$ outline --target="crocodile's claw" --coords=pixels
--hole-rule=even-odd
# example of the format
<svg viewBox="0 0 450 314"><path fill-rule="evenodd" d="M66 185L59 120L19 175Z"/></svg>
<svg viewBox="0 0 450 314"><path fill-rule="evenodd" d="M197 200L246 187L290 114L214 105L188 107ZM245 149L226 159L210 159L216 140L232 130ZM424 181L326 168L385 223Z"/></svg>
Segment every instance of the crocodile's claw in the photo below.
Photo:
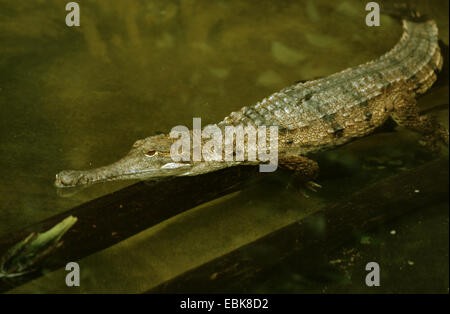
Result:
<svg viewBox="0 0 450 314"><path fill-rule="evenodd" d="M315 182L311 181L307 181L305 184L305 187L311 191L313 192L317 192L318 190L319 189L323 187L319 184Z"/></svg>
<svg viewBox="0 0 450 314"><path fill-rule="evenodd" d="M421 139L419 140L419 144L429 151L433 153L438 153L441 149L441 145L443 144L446 146L450 145L449 144L449 135L448 130L442 127L438 126L434 133L423 135Z"/></svg>
<svg viewBox="0 0 450 314"><path fill-rule="evenodd" d="M313 192L315 193L319 191L317 190L323 187L319 184L313 181L293 181L295 182L290 182L287 186L287 188L294 187L298 194L302 195L303 197L308 198L310 197L308 193Z"/></svg>
<svg viewBox="0 0 450 314"><path fill-rule="evenodd" d="M308 198L310 197L308 193L309 192L317 192L322 186L319 184L315 182L311 181L305 181L307 182L303 182L297 187L298 193L299 193L306 198Z"/></svg>
<svg viewBox="0 0 450 314"><path fill-rule="evenodd" d="M33 232L30 234L23 240L11 247L0 259L0 278L8 278L20 276L33 271L37 269L37 265L47 256L63 243L58 240L77 222L77 217L70 216L65 219L44 233L39 233Z"/></svg>

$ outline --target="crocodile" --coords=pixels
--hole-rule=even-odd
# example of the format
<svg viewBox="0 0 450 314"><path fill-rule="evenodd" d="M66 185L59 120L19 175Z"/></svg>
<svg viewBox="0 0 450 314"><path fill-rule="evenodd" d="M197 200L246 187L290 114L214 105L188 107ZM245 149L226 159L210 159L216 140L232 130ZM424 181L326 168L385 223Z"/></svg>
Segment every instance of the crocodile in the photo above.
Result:
<svg viewBox="0 0 450 314"><path fill-rule="evenodd" d="M279 131L278 140L278 165L292 171L306 182L313 182L317 177L319 170L318 164L310 158L313 153L334 148L370 134L389 118L393 119L397 124L421 133L427 146L434 150L438 149L441 141L448 146L448 131L428 116L420 114L416 101L417 97L427 91L435 81L443 65L443 60L438 42L438 29L434 20L422 18L402 18L403 33L397 44L389 51L377 59L322 78L295 84L273 94L252 106L245 106L240 110L232 113L216 124L220 128L239 125L266 126L277 126ZM113 180L130 179L146 179L160 177L197 175L240 164L255 164L249 161L206 161L174 162L170 154L170 147L176 141L167 134L160 134L136 141L128 154L121 159L107 166L89 170L65 170L57 174L55 183L56 187L71 187Z"/></svg>

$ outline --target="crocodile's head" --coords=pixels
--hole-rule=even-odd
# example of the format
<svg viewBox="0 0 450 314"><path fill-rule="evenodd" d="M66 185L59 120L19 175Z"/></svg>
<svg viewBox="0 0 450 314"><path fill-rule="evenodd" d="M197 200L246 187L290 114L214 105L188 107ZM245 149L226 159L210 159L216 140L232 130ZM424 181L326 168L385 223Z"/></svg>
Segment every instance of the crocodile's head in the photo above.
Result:
<svg viewBox="0 0 450 314"><path fill-rule="evenodd" d="M189 175L193 168L197 168L190 162L174 162L171 157L170 152L170 148L173 142L167 135L157 135L141 140L136 141L128 154L118 161L110 165L90 170L84 170L80 171L74 170L68 170L62 171L56 175L55 187L72 187L106 181L130 179L143 179L172 176ZM199 172L199 168L194 172Z"/></svg>

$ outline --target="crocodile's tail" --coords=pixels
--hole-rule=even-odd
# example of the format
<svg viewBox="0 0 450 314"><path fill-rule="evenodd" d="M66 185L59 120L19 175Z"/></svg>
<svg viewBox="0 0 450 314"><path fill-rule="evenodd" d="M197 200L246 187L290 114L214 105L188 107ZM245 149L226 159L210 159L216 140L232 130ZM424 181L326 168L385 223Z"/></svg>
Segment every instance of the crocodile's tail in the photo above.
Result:
<svg viewBox="0 0 450 314"><path fill-rule="evenodd" d="M402 38L405 41L413 37L420 39L426 38L429 45L428 54L426 63L422 65L417 73L411 79L413 80L416 94L423 94L430 88L437 79L439 73L442 69L444 61L438 41L438 29L435 22L430 17L425 14L422 14L408 2L395 2L389 1L381 4L381 13L385 14L402 21L404 32Z"/></svg>
<svg viewBox="0 0 450 314"><path fill-rule="evenodd" d="M438 41L438 29L436 23L432 20L427 20L423 22L415 22L408 20L403 20L404 36L413 36L420 40L427 39L426 54L424 63L420 64L418 70L411 79L414 84L414 89L416 94L423 94L430 88L437 79L439 72L442 70L444 61Z"/></svg>

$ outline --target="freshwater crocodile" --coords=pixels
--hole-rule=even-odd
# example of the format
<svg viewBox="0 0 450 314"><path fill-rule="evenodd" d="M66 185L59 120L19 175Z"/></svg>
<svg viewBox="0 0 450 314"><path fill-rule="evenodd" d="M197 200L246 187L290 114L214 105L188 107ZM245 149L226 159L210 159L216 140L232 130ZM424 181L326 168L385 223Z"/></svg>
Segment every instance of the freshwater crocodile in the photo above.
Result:
<svg viewBox="0 0 450 314"><path fill-rule="evenodd" d="M323 78L293 85L273 94L252 106L244 107L239 111L233 112L216 125L221 128L238 125L266 126L275 126L279 127L278 146L278 166L292 170L307 182L316 178L319 170L316 162L307 157L312 153L333 148L370 134L390 117L399 124L423 134L426 145L435 150L440 140L448 145L448 131L428 117L420 115L416 103L416 97L426 92L434 82L443 65L443 60L438 43L438 30L435 21L423 19L403 19L403 33L401 39L389 52L374 60ZM69 170L63 171L56 175L55 186L60 187L68 187L120 179L145 179L155 177L190 175L196 175L240 164L248 164L253 162L222 161L174 162L170 157L170 147L175 140L165 133L136 141L128 154L117 162L107 166L85 171Z"/></svg>

